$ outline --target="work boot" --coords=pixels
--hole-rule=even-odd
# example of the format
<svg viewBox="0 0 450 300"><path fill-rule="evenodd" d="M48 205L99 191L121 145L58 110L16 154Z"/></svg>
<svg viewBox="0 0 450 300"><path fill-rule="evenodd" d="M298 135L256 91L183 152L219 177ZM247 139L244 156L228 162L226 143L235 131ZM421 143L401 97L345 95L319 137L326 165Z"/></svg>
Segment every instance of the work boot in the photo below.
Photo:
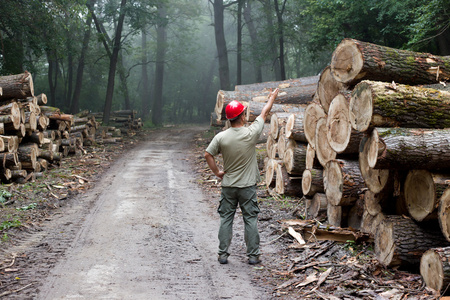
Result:
<svg viewBox="0 0 450 300"><path fill-rule="evenodd" d="M220 256L219 254L218 260L220 264L226 264L229 262L227 261L228 255L226 254L221 254Z"/></svg>
<svg viewBox="0 0 450 300"><path fill-rule="evenodd" d="M260 256L251 256L253 257L249 257L248 263L251 265L255 265L260 263L261 261L259 257Z"/></svg>

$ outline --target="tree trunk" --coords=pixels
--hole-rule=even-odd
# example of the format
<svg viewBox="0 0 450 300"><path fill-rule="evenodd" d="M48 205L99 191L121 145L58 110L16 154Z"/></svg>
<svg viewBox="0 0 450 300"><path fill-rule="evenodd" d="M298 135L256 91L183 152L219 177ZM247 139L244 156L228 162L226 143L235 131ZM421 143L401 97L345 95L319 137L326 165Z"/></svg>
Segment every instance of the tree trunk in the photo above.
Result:
<svg viewBox="0 0 450 300"><path fill-rule="evenodd" d="M14 130L18 130L20 128L21 120L21 114L19 106L16 102L9 103L11 104L1 106L0 109L0 114L2 114L0 117L0 123L4 123L6 125ZM12 126L8 126L9 124Z"/></svg>
<svg viewBox="0 0 450 300"><path fill-rule="evenodd" d="M450 57L441 57L425 53L421 53L391 48L351 39L344 39L337 47L332 55L331 64L331 71L336 80L346 84L353 85L364 79L389 82L393 81L406 84L413 85L432 83L437 83L450 80Z"/></svg>
<svg viewBox="0 0 450 300"><path fill-rule="evenodd" d="M321 72L317 87L317 93L319 101L323 108L327 114L330 105L332 101L339 93L339 92L345 88L345 86L343 83L336 81L336 80L331 73L331 68L332 67L328 66Z"/></svg>
<svg viewBox="0 0 450 300"><path fill-rule="evenodd" d="M286 1L287 0L284 0L281 9L278 2L278 0L274 0L275 10L277 18L277 31L278 39L279 51L279 55L278 57L280 62L280 66L281 80L285 80L286 78L285 62L284 43L284 28L283 15L285 7Z"/></svg>
<svg viewBox="0 0 450 300"><path fill-rule="evenodd" d="M437 212L436 208L438 207L439 200L443 193L450 183L450 176L448 175L432 173L426 170L413 170L408 173L404 186L405 199L409 214L415 220L420 222L429 219L435 219L437 216Z"/></svg>
<svg viewBox="0 0 450 300"><path fill-rule="evenodd" d="M252 53L252 60L253 58L252 65L254 66L255 74L255 81L259 83L263 81L262 77L262 73L261 64L258 58L258 54L256 50L258 42L257 33L253 20L251 16L251 0L249 0L244 8L243 17L244 15L245 22L247 26L252 45L251 49Z"/></svg>
<svg viewBox="0 0 450 300"><path fill-rule="evenodd" d="M432 248L426 251L422 256L420 262L420 272L427 287L440 292L445 293L447 289L450 284L450 247L446 247L442 248Z"/></svg>
<svg viewBox="0 0 450 300"><path fill-rule="evenodd" d="M441 233L430 230L426 230L417 225L412 219L396 216L387 216L380 224L375 237L375 253L378 259L383 265L391 267L398 266L418 266L423 253L433 247L439 247L448 246L449 242L443 237Z"/></svg>
<svg viewBox="0 0 450 300"><path fill-rule="evenodd" d="M219 61L219 69L220 89L225 90L229 90L231 85L230 82L229 73L228 52L225 38L224 25L224 5L223 0L214 0L213 6L214 10L214 21L215 37L216 45Z"/></svg>
<svg viewBox="0 0 450 300"><path fill-rule="evenodd" d="M297 144L296 148L287 148L284 154L284 160L283 160L286 167L287 172L292 175L296 175L301 176L306 168L306 155L307 145L305 144Z"/></svg>
<svg viewBox="0 0 450 300"><path fill-rule="evenodd" d="M323 109L321 105L315 102L311 102L307 107L305 111L303 123L304 125L304 132L307 139L312 148L316 150L316 143L315 139L317 123L320 118L326 117L326 114Z"/></svg>
<svg viewBox="0 0 450 300"><path fill-rule="evenodd" d="M152 122L156 125L162 125L163 119L162 120L163 110L163 97L164 77L164 73L165 55L167 48L167 38L166 23L165 25L167 14L165 4L161 4L161 5L158 9L159 17L161 20L157 28L157 39L156 62L155 78L154 99L152 113Z"/></svg>
<svg viewBox="0 0 450 300"><path fill-rule="evenodd" d="M367 155L369 167L379 169L395 169L410 170L412 165L416 169L437 170L450 169L450 145L447 140L450 135L450 129L419 129L397 128L374 128L368 140L369 146Z"/></svg>
<svg viewBox="0 0 450 300"><path fill-rule="evenodd" d="M369 190L375 193L379 193L386 185L389 177L389 169L374 169L369 166L367 155L370 145L368 137L363 137L360 144L359 163L361 174Z"/></svg>
<svg viewBox="0 0 450 300"><path fill-rule="evenodd" d="M354 88L350 102L349 109L350 121L354 129L363 132L374 127L400 127L433 128L446 128L450 127L450 92L415 86L411 86L381 82L369 81L363 81Z"/></svg>
<svg viewBox="0 0 450 300"><path fill-rule="evenodd" d="M328 202L334 205L345 206L353 205L360 197L365 188L365 184L360 172L358 162L350 160L332 160L327 163L323 173L324 189L327 196Z"/></svg>
<svg viewBox="0 0 450 300"><path fill-rule="evenodd" d="M141 33L141 43L142 51L141 64L142 62L141 71L141 87L140 91L141 97L142 117L145 119L147 118L150 112L150 101L149 86L149 82L147 66L147 33L144 26Z"/></svg>
<svg viewBox="0 0 450 300"><path fill-rule="evenodd" d="M106 92L106 96L104 109L103 116L103 123L108 125L111 110L114 91L115 75L116 72L119 53L121 46L121 42L123 26L125 15L125 7L128 0L121 0L120 10L116 31L115 33L113 49L110 59L109 71L108 76L108 82Z"/></svg>
<svg viewBox="0 0 450 300"><path fill-rule="evenodd" d="M20 74L14 75L4 76L0 76L0 87L2 87L3 92L0 96L0 102L9 99L23 99L34 96L34 89L32 76L29 72L25 72Z"/></svg>
<svg viewBox="0 0 450 300"><path fill-rule="evenodd" d="M277 49L276 33L274 30L275 27L273 19L273 11L271 3L271 0L264 0L262 3L264 7L264 11L266 19L266 24L268 32L267 37L268 35L268 55L272 65L275 77L275 80L279 81L283 80L281 74L281 68L279 59L279 55Z"/></svg>
<svg viewBox="0 0 450 300"><path fill-rule="evenodd" d="M324 191L323 170L317 169L307 169L303 172L302 177L302 191L305 196L309 196L309 197L313 196L317 193L324 193Z"/></svg>
<svg viewBox="0 0 450 300"><path fill-rule="evenodd" d="M331 147L328 141L327 137L328 133L327 126L327 120L324 116L324 118L319 119L316 125L315 147L317 159L324 168L328 161L335 159L337 154Z"/></svg>

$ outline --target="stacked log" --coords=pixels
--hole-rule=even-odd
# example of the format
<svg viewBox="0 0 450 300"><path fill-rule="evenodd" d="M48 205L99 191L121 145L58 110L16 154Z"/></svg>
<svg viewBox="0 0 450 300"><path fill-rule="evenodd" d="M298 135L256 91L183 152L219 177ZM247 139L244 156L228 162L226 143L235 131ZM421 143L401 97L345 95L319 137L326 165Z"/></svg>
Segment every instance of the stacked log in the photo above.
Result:
<svg viewBox="0 0 450 300"><path fill-rule="evenodd" d="M141 118L137 118L137 111L133 110L120 110L116 111L113 111L110 113L109 126L119 128L123 131L123 134L133 134L137 130L141 129L143 126L143 122ZM96 112L94 113L88 113L88 116L94 117L99 120L103 119L103 112Z"/></svg>
<svg viewBox="0 0 450 300"><path fill-rule="evenodd" d="M49 168L58 166L62 158L71 154L82 155L84 151L83 146L89 140L93 141L97 124L94 117L84 118L62 113L59 108L47 106L47 98L45 94L35 95L32 77L28 71L21 74L6 76L0 76L0 84L3 92L0 96L0 151L2 159L2 163L0 167L1 179L4 183L14 181L19 183L28 181Z"/></svg>

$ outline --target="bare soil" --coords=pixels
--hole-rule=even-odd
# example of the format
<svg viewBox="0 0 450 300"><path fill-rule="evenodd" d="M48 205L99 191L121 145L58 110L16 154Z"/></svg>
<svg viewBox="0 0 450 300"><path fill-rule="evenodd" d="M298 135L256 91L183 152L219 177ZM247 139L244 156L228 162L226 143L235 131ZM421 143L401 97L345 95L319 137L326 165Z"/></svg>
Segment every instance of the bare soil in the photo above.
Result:
<svg viewBox="0 0 450 300"><path fill-rule="evenodd" d="M302 247L283 229L282 220L301 218L304 207L302 199L271 195L263 185L259 187L261 247L263 263L252 267L246 262L242 219L239 212L235 219L232 252L227 265L218 264L216 255L218 222L217 209L220 190L220 184L208 169L203 157L204 150L214 134L207 126L185 126L143 131L132 137L125 137L123 143L114 145L98 145L87 148L87 155L65 158L60 165L51 169L41 178L22 184L3 185L2 189L11 193L1 211L2 237L0 263L0 297L11 299L271 299L437 299L438 295L425 287L417 270L398 270L383 268L374 257L371 244L341 243L330 241L309 241Z"/></svg>

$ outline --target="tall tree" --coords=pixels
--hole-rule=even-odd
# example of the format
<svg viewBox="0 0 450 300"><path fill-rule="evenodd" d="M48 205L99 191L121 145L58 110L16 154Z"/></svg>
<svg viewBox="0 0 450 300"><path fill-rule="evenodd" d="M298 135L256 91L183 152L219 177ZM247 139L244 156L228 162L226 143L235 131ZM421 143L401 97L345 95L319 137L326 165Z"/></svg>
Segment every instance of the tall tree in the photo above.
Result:
<svg viewBox="0 0 450 300"><path fill-rule="evenodd" d="M275 12L276 12L277 20L277 33L279 45L279 56L278 56L280 64L280 72L281 80L285 80L286 78L285 62L284 37L284 28L283 15L285 8L286 4L286 0L284 0L281 6L281 8L278 0L274 0Z"/></svg>
<svg viewBox="0 0 450 300"><path fill-rule="evenodd" d="M147 62L148 58L147 53L147 32L145 26L141 31L141 45L142 50L141 63L141 90L140 88L141 96L141 101L142 116L145 120L149 114L150 108L150 103L149 84L148 71Z"/></svg>
<svg viewBox="0 0 450 300"><path fill-rule="evenodd" d="M245 0L238 0L237 21L237 77L236 84L238 85L242 84L242 19L243 9L245 2Z"/></svg>
<svg viewBox="0 0 450 300"><path fill-rule="evenodd" d="M228 53L225 36L224 27L224 11L226 7L230 5L235 3L235 2L224 5L223 0L208 0L212 3L214 12L214 23L215 39L217 50L218 57L219 61L219 70L220 88L224 90L229 90L231 85L230 82L229 68Z"/></svg>
<svg viewBox="0 0 450 300"><path fill-rule="evenodd" d="M164 72L165 56L167 48L167 33L166 29L167 23L167 13L165 3L159 4L158 10L159 16L157 26L157 37L156 60L155 76L154 99L152 113L152 123L158 126L162 124L163 120L162 116L163 114L162 107L163 109L163 98L164 76Z"/></svg>
<svg viewBox="0 0 450 300"><path fill-rule="evenodd" d="M246 25L248 29L251 42L251 54L252 60L251 62L254 68L256 82L263 82L262 76L262 72L261 63L259 58L260 56L259 51L257 51L258 37L257 31L255 27L252 15L252 0L248 0L244 8L244 12L243 13Z"/></svg>

